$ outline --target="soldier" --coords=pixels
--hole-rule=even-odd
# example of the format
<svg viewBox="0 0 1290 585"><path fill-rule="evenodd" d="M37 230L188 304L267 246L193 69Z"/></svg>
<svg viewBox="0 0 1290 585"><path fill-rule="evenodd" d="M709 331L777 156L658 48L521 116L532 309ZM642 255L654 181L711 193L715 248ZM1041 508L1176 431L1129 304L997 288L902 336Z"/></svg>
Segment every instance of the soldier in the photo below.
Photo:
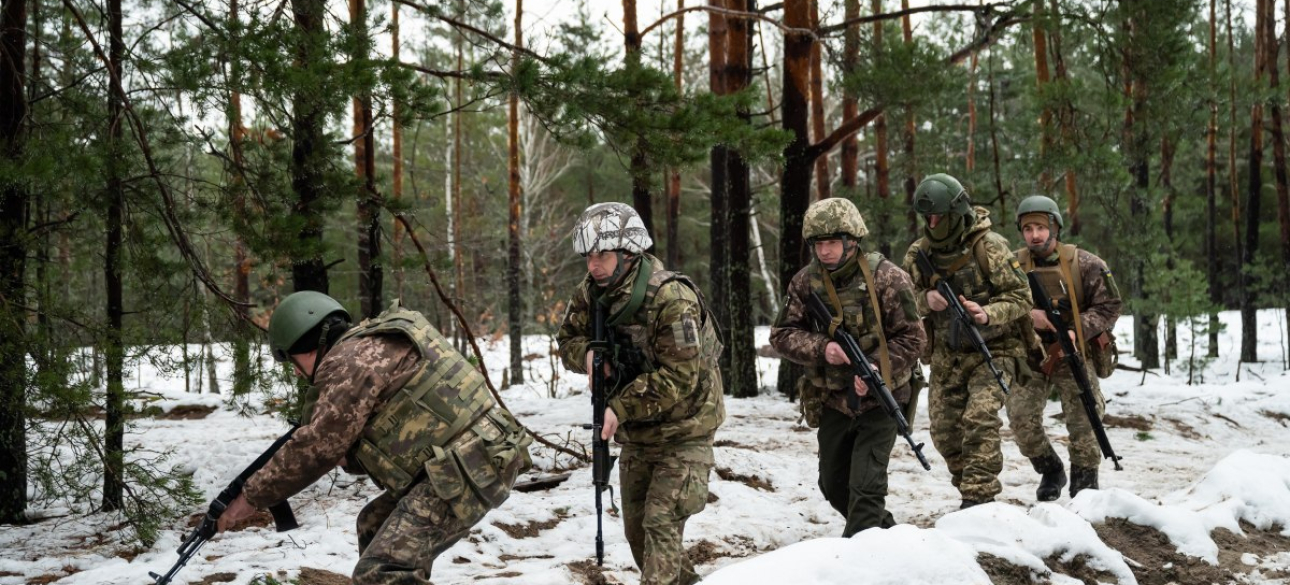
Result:
<svg viewBox="0 0 1290 585"><path fill-rule="evenodd" d="M1002 490L998 476L1002 469L999 410L1003 407L1003 389L948 308L948 302L935 288L936 279L947 278L993 355L994 361L1007 381L1029 376L1025 360L1029 323L1020 321L1032 307L1028 283L1005 238L992 231L987 209L972 206L969 195L956 179L944 173L927 176L915 190L914 209L925 221L924 236L911 245L903 262L915 282L915 300L920 314L927 317L931 350L929 411L933 443L944 458L962 498L961 509L991 501ZM920 249L929 255L938 274L924 274L916 264L916 254Z"/></svg>
<svg viewBox="0 0 1290 585"><path fill-rule="evenodd" d="M1047 196L1035 195L1021 201L1016 212L1017 225L1026 245L1015 252L1023 270L1036 272L1050 298L1068 310L1073 322L1068 324L1076 346L1094 367L1095 373L1109 375L1113 366L1104 370L1095 366L1115 358L1111 332L1123 306L1118 289L1105 262L1094 254L1059 241L1063 219L1057 204ZM1060 346L1053 334L1055 328L1043 311L1034 308L1031 312L1034 328L1048 349L1046 358L1038 368L1043 379L1026 388L1016 387L1006 403L1009 420L1021 453L1029 458L1035 470L1042 475L1036 494L1038 501L1056 501L1067 481L1062 462L1044 433L1042 416L1047 397L1056 389L1059 395L1069 436L1068 452L1071 464L1070 494L1073 498L1080 490L1098 487L1098 469L1102 458L1097 440L1079 397L1081 391L1061 357ZM1090 375L1089 380L1099 416L1105 410L1097 376Z"/></svg>
<svg viewBox="0 0 1290 585"><path fill-rule="evenodd" d="M831 197L812 204L804 216L803 235L813 250L813 261L796 274L787 288L786 301L771 331L770 344L785 358L807 367L807 375L798 381L799 403L808 425L819 429L819 487L825 498L846 519L843 538L869 528L894 526L894 516L884 507L888 486L888 464L897 433L897 423L885 413L860 377L856 376L843 349L808 316L804 299L814 292L829 305L833 314L845 316L839 324L858 341L864 353L872 356L895 399L904 406L911 399L911 377L927 339L913 297L913 284L908 274L876 252L864 253L860 245L868 232L862 217L852 201ZM846 393L853 392L862 397L854 411L848 405Z"/></svg>
<svg viewBox="0 0 1290 585"><path fill-rule="evenodd" d="M285 298L271 316L268 332L274 359L293 364L295 373L311 382L304 400L301 426L265 466L246 481L243 492L219 519L219 530L224 531L260 509L264 509L302 491L339 464L352 473L366 473L383 492L358 514L357 528L360 557L352 575L355 584L428 583L435 558L465 535L488 511L506 500L517 475L532 466L528 447L533 440L506 409L496 404L478 371L419 313L401 308L396 301L390 309L351 328L349 314L336 300L320 292L300 291Z"/></svg>
<svg viewBox="0 0 1290 585"><path fill-rule="evenodd" d="M592 302L609 308L606 323L614 347L606 361L613 383L604 415L603 440L612 437L621 445L620 476L624 529L643 585L688 585L699 580L682 544L685 521L706 506L715 430L724 421L723 388L717 360L723 347L699 289L686 275L665 270L660 260L645 252L653 243L636 210L622 203L599 203L584 210L573 233L574 251L586 259L588 274L573 294L558 335L559 351L566 369L589 374L593 355L589 349Z"/></svg>

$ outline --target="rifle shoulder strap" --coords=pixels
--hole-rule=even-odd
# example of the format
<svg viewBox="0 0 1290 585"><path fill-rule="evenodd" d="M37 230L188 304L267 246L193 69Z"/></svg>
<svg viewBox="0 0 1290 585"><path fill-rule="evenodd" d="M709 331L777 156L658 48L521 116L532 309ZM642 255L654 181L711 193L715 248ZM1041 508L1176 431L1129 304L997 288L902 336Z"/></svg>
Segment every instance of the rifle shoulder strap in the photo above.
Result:
<svg viewBox="0 0 1290 585"><path fill-rule="evenodd" d="M1059 260L1058 262L1063 280L1069 288L1067 296L1072 308L1072 319L1076 333L1076 340L1083 355L1088 355L1085 336L1082 325L1079 298L1083 295L1082 280L1077 262L1078 254L1076 246L1072 244L1061 244L1058 250Z"/></svg>
<svg viewBox="0 0 1290 585"><path fill-rule="evenodd" d="M878 301L877 291L873 274L884 259L879 253L871 253L866 255L866 261L858 262L862 272L867 288L871 307L876 321L875 328L879 343L879 363L882 376L889 387L894 387L894 382L890 354L882 321L881 306Z"/></svg>

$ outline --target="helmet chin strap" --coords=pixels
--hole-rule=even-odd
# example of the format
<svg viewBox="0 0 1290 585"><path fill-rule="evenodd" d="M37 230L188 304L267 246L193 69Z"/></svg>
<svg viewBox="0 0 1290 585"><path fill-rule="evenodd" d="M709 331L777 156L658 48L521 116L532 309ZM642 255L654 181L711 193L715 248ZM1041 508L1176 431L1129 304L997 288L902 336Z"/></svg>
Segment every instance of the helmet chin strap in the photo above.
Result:
<svg viewBox="0 0 1290 585"><path fill-rule="evenodd" d="M812 244L811 248L811 252L814 258L823 266L830 271L836 270L846 263L850 256L852 251L858 250L858 240L853 240L851 236L846 234L840 234L839 238L843 243L843 252L841 258L835 263L831 264L825 263L821 258L820 259Z"/></svg>
<svg viewBox="0 0 1290 585"><path fill-rule="evenodd" d="M610 275L606 283L601 287L606 288L614 286L619 283L623 275L629 270L628 261L636 261L636 257L626 258L623 250L614 250L616 261L616 265L614 270Z"/></svg>

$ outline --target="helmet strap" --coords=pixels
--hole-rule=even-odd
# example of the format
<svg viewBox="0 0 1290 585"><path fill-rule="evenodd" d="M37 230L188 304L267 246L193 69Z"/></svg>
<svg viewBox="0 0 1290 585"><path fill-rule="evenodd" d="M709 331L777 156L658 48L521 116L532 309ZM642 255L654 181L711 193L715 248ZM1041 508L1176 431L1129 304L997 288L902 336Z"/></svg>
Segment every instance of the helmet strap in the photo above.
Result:
<svg viewBox="0 0 1290 585"><path fill-rule="evenodd" d="M614 250L616 261L616 265L614 270L611 274L608 282L604 288L609 288L618 284L622 277L630 268L628 265L629 260L635 262L635 257L629 259L625 258L625 253L621 250Z"/></svg>

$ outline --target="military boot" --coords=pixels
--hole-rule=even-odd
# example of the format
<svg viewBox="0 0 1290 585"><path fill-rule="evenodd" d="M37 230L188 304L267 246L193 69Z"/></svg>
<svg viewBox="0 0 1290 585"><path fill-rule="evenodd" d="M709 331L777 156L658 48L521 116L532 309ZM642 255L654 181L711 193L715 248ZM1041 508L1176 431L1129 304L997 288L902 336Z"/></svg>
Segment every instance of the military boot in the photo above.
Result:
<svg viewBox="0 0 1290 585"><path fill-rule="evenodd" d="M960 510L969 508L991 502L992 500L983 500L963 499L960 506Z"/></svg>
<svg viewBox="0 0 1290 585"><path fill-rule="evenodd" d="M1044 502L1057 500L1060 496L1061 490L1067 483L1067 476L1064 470L1064 464L1056 453L1050 451L1046 455L1030 459L1035 471L1041 474L1041 480L1036 492L1037 501Z"/></svg>
<svg viewBox="0 0 1290 585"><path fill-rule="evenodd" d="M1091 468L1080 467L1072 465L1071 470L1071 474L1070 495L1074 498L1076 494L1085 489L1098 489L1098 468L1095 467Z"/></svg>

